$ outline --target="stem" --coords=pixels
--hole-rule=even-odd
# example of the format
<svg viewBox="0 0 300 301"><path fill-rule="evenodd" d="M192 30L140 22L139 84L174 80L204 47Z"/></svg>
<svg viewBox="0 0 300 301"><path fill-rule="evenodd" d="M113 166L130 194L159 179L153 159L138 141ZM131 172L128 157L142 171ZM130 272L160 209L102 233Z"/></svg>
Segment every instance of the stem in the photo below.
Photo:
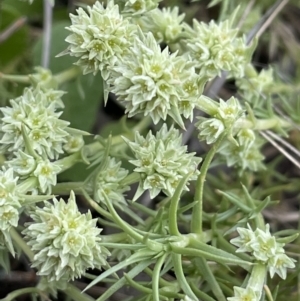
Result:
<svg viewBox="0 0 300 301"><path fill-rule="evenodd" d="M42 293L41 290L35 287L27 287L29 288L24 288L16 290L8 294L5 298L1 299L0 300L1 301L10 301L14 300L18 297L25 294L34 293Z"/></svg>
<svg viewBox="0 0 300 301"><path fill-rule="evenodd" d="M250 120L246 118L241 118L234 123L234 128L239 129L246 129L263 130L267 130L272 128L281 127L291 127L291 124L283 119L277 118L279 117L273 117L275 118L263 119L256 119L254 124L251 120Z"/></svg>
<svg viewBox="0 0 300 301"><path fill-rule="evenodd" d="M198 177L196 184L196 189L194 201L196 202L196 204L193 209L192 214L191 228L191 232L194 233L202 234L202 222L203 200L204 184L207 172L209 168L211 162L220 145L224 138L227 134L226 130L217 140L208 153L200 169L200 174Z"/></svg>
<svg viewBox="0 0 300 301"><path fill-rule="evenodd" d="M260 295L258 299L259 300L261 296L264 284L265 284L267 268L265 264L257 263L253 268L251 272L251 275L247 284L247 287L251 287L254 291L256 291L260 292Z"/></svg>
<svg viewBox="0 0 300 301"><path fill-rule="evenodd" d="M174 270L177 280L185 294L189 296L193 300L198 300L198 299L192 290L189 284L188 283L183 271L182 264L181 255L179 254L172 253L172 260L174 268Z"/></svg>
<svg viewBox="0 0 300 301"><path fill-rule="evenodd" d="M56 195L69 195L71 190L73 190L75 194L82 194L82 189L84 186L84 182L67 182L63 183L59 183L55 186L52 187L52 193Z"/></svg>
<svg viewBox="0 0 300 301"><path fill-rule="evenodd" d="M122 230L136 240L140 242L143 242L144 238L143 236L139 234L131 228L131 226L121 219L115 210L107 196L105 194L105 201L106 205L108 208L115 223L119 225Z"/></svg>
<svg viewBox="0 0 300 301"><path fill-rule="evenodd" d="M217 299L219 301L226 301L226 299L222 290L219 285L219 284L216 279L208 265L206 259L202 258L204 257L198 257L200 258L196 258L194 262L200 272L209 285L213 293Z"/></svg>
<svg viewBox="0 0 300 301"><path fill-rule="evenodd" d="M159 258L154 268L153 273L152 282L152 286L153 294L152 292L153 301L160 301L159 292L159 286L160 272L162 265L163 265L167 254L165 254Z"/></svg>
<svg viewBox="0 0 300 301"><path fill-rule="evenodd" d="M55 81L59 83L60 85L76 77L80 74L81 74L81 70L80 67L76 66L74 66L70 68L59 73L54 76Z"/></svg>
<svg viewBox="0 0 300 301"><path fill-rule="evenodd" d="M171 199L170 201L169 216L169 230L171 235L179 236L181 235L178 229L177 217L178 211L178 207L180 199L181 194L184 188L187 181L191 174L187 174L184 178L182 178L177 187L174 194Z"/></svg>
<svg viewBox="0 0 300 301"><path fill-rule="evenodd" d="M13 75L5 74L0 72L0 79L11 81L18 83L28 84L30 83L30 79L28 75Z"/></svg>
<svg viewBox="0 0 300 301"><path fill-rule="evenodd" d="M27 244L25 242L18 232L13 228L11 228L10 233L11 236L15 243L19 246L29 259L31 261L33 261L34 255L34 254Z"/></svg>
<svg viewBox="0 0 300 301"><path fill-rule="evenodd" d="M66 295L72 298L72 300L79 301L94 301L94 299L87 295L88 294L83 293L75 286L71 284L68 284L68 286L64 292Z"/></svg>

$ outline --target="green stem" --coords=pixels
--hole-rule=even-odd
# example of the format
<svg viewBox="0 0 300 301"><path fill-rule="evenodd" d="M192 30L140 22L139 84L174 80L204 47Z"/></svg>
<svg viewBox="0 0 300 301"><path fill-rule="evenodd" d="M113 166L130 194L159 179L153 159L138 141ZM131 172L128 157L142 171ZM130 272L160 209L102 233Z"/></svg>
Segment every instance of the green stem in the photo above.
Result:
<svg viewBox="0 0 300 301"><path fill-rule="evenodd" d="M21 249L26 255L29 259L31 261L33 261L34 255L34 254L30 248L25 242L18 232L13 228L11 228L10 233L11 236L14 241Z"/></svg>
<svg viewBox="0 0 300 301"><path fill-rule="evenodd" d="M10 301L14 300L18 297L25 294L35 293L42 294L42 291L39 289L35 287L27 287L29 288L24 288L16 290L8 294L5 298L1 299L0 300L1 301Z"/></svg>
<svg viewBox="0 0 300 301"><path fill-rule="evenodd" d="M169 230L171 235L179 236L181 235L178 229L177 217L178 211L178 207L180 199L181 194L189 177L190 177L190 174L188 174L183 178L182 178L177 187L170 201L169 216Z"/></svg>
<svg viewBox="0 0 300 301"><path fill-rule="evenodd" d="M224 138L227 134L226 130L217 140L208 153L200 169L200 174L198 177L196 184L196 188L194 202L195 200L196 204L193 209L192 213L191 228L191 232L194 233L202 234L202 222L203 200L204 184L206 177L207 172L209 168L211 162L213 158Z"/></svg>
<svg viewBox="0 0 300 301"><path fill-rule="evenodd" d="M70 194L71 189L76 195L80 194L78 195L82 194L82 189L84 186L84 182L66 182L64 183L59 183L55 186L52 187L52 193L56 195L63 195Z"/></svg>
<svg viewBox="0 0 300 301"><path fill-rule="evenodd" d="M202 257L198 257L200 258L196 258L194 261L198 269L205 279L209 285L213 293L217 299L219 301L226 301L226 298L219 285L219 284L216 279L208 265L206 260Z"/></svg>
<svg viewBox="0 0 300 301"><path fill-rule="evenodd" d="M12 81L17 83L21 83L28 84L30 83L30 79L29 79L28 75L12 75L4 74L0 72L0 78L4 80Z"/></svg>
<svg viewBox="0 0 300 301"><path fill-rule="evenodd" d="M160 257L156 263L156 264L153 271L152 284L152 288L153 292L152 293L153 301L160 301L159 291L159 287L160 271L167 255L168 254L164 254L164 255Z"/></svg>
<svg viewBox="0 0 300 301"><path fill-rule="evenodd" d="M188 283L183 271L182 264L181 255L179 254L172 253L172 260L174 268L174 270L177 280L185 294L194 300L198 300L198 299L192 290L189 284Z"/></svg>
<svg viewBox="0 0 300 301"><path fill-rule="evenodd" d="M98 205L95 201L91 199L87 192L82 188L80 189L81 193L85 198L91 207L97 211L100 214L109 220L113 220L112 216L105 210Z"/></svg>
<svg viewBox="0 0 300 301"><path fill-rule="evenodd" d="M68 286L64 291L64 293L68 296L72 298L72 300L77 301L94 301L94 299L86 294L81 292L77 287L71 284L68 284Z"/></svg>
<svg viewBox="0 0 300 301"><path fill-rule="evenodd" d="M251 272L251 275L247 284L247 287L251 287L254 291L256 291L260 292L260 295L258 299L259 300L261 296L264 284L265 284L266 278L267 267L265 264L257 263L253 268Z"/></svg>
<svg viewBox="0 0 300 301"><path fill-rule="evenodd" d="M266 130L278 127L287 127L287 128L291 126L291 124L285 120L277 117L273 117L275 118L263 119L257 119L256 118L255 123L250 120L246 118L241 118L235 122L234 127L234 128L239 129L247 129L262 130Z"/></svg>
<svg viewBox="0 0 300 301"><path fill-rule="evenodd" d="M81 71L80 67L76 66L74 66L66 70L62 71L62 72L55 75L54 74L54 78L59 85L60 85L72 79L77 77L80 73L81 75Z"/></svg>
<svg viewBox="0 0 300 301"><path fill-rule="evenodd" d="M106 206L107 206L110 212L113 219L120 227L123 231L136 240L140 242L143 242L144 238L143 236L139 234L131 228L131 226L121 219L115 210L109 199L108 199L106 195L105 196Z"/></svg>

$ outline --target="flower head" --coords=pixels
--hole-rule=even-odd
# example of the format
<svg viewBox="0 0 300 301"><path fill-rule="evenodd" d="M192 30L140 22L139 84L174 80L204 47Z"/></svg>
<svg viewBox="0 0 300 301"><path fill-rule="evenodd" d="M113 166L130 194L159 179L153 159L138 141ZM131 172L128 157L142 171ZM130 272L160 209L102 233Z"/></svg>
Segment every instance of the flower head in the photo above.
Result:
<svg viewBox="0 0 300 301"><path fill-rule="evenodd" d="M200 122L199 122L195 125L199 128L199 133L198 137L200 141L205 139L208 145L209 144L214 143L218 138L224 131L225 127L222 121L218 119L214 118L207 119L201 118Z"/></svg>
<svg viewBox="0 0 300 301"><path fill-rule="evenodd" d="M0 131L2 134L2 139L0 140L2 151L15 151L20 149L25 150L25 142L22 133L22 129L27 134L31 147L40 155L44 155L52 159L56 158L63 153L62 145L66 142L66 138L69 134L65 130L69 124L69 122L59 119L61 112L56 112L57 104L57 98L60 93L54 93L48 94L39 89L27 88L24 92L22 96L10 101L11 107L0 108L4 116L1 118Z"/></svg>
<svg viewBox="0 0 300 301"><path fill-rule="evenodd" d="M267 224L265 230L257 229L253 231L248 224L249 229L241 228L237 228L239 236L235 238L230 241L234 245L239 247L235 252L250 252L258 262L266 264L268 266L271 279L276 272L280 277L284 279L286 278L287 268L295 268L295 263L294 265L295 260L288 257L285 253L283 248L284 244L277 242L275 237L271 235L270 230L269 224ZM236 300L231 298L230 300L234 301Z"/></svg>
<svg viewBox="0 0 300 301"><path fill-rule="evenodd" d="M170 54L167 47L162 51L151 32L144 36L141 32L138 38L137 36L133 45L130 49L128 55L119 60L117 64L113 69L112 76L108 81L111 91L116 94L118 98L124 105L126 109L126 113L131 117L141 113L145 116L150 115L155 124L161 120L166 120L167 116L171 116L182 128L184 126L181 114L186 118L193 119L193 110L203 89L203 84L196 74L192 63L182 57L175 54Z"/></svg>
<svg viewBox="0 0 300 301"><path fill-rule="evenodd" d="M146 138L143 137L137 132L135 136L135 141L133 142L126 140L128 144L135 156L135 160L131 160L130 162L137 167L133 170L141 174L141 178L138 190L136 194L135 199L139 197L143 191L148 189L152 198L156 197L162 190L167 196L172 196L180 180L187 174L192 173L190 180L195 180L199 172L197 169L197 165L201 162L201 158L194 157L194 153L187 153L187 147L181 145L181 136L178 131L172 127L168 130L166 124L164 124L159 132L157 132L155 137L150 130ZM185 190L189 190L186 186Z"/></svg>
<svg viewBox="0 0 300 301"><path fill-rule="evenodd" d="M129 186L124 186L119 183L127 176L128 172L127 170L121 167L121 162L118 162L113 158L108 157L108 160L105 168L96 174L96 180L93 180L95 186L94 188L96 192L95 195L95 200L99 202L105 203L105 195L111 201L117 204L119 203L126 204L126 201L124 197L124 192L130 190Z"/></svg>
<svg viewBox="0 0 300 301"><path fill-rule="evenodd" d="M211 79L220 74L222 70L226 70L232 75L236 77L244 77L244 66L250 60L249 53L250 49L246 47L245 39L236 37L238 30L231 28L229 19L217 25L213 20L208 24L194 20L193 29L187 28L189 35L187 42L188 53L193 60L200 75L209 79Z"/></svg>
<svg viewBox="0 0 300 301"><path fill-rule="evenodd" d="M106 264L106 258L110 253L98 244L102 240L99 236L101 229L96 227L97 220L92 218L91 213L81 214L78 210L75 199L75 195L72 191L67 204L62 198L59 202L55 197L52 204L46 201L44 209L37 207L31 215L33 222L29 223L24 231L25 238L35 254L33 260L32 266L38 269L38 275L47 277L48 281L68 281L81 276L89 268L100 268Z"/></svg>
<svg viewBox="0 0 300 301"><path fill-rule="evenodd" d="M122 10L122 14L128 15L131 16L131 15L135 16L143 14L157 8L158 4L161 0L117 0L116 3L117 3L121 6Z"/></svg>
<svg viewBox="0 0 300 301"><path fill-rule="evenodd" d="M158 43L162 43L163 42L167 44L171 44L177 42L184 28L182 23L185 15L181 13L179 16L179 10L177 6L173 8L163 8L161 9L157 8L149 12L143 16L139 20L138 18L138 23L143 31L144 32L152 32L155 38Z"/></svg>
<svg viewBox="0 0 300 301"><path fill-rule="evenodd" d="M228 301L259 301L260 299L261 292L257 291L250 287L244 288L234 286L234 296L232 297L227 298Z"/></svg>
<svg viewBox="0 0 300 301"><path fill-rule="evenodd" d="M100 2L96 2L92 7L88 7L86 13L81 7L77 11L77 15L70 15L72 25L66 28L72 33L65 39L69 44L67 51L70 55L80 58L76 64L83 67L83 73L86 74L92 72L95 74L100 71L105 81L109 76L109 68L114 65L127 50L131 44L132 38L136 31L136 27L120 15L118 5L115 5L113 1L108 1L106 9Z"/></svg>

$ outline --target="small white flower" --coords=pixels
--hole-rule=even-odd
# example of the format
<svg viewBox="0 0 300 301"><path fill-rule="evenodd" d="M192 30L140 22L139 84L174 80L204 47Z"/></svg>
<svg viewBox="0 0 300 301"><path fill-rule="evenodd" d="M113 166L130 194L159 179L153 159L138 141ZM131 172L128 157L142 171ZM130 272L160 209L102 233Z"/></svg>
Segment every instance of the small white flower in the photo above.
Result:
<svg viewBox="0 0 300 301"><path fill-rule="evenodd" d="M24 152L20 150L19 151L14 153L15 156L12 160L8 161L7 162L8 166L12 168L18 175L23 176L29 175L35 169L36 165L35 159L31 156Z"/></svg>
<svg viewBox="0 0 300 301"><path fill-rule="evenodd" d="M253 290L251 287L243 288L234 286L234 296L232 297L227 298L228 301L259 301L260 299L261 292Z"/></svg>
<svg viewBox="0 0 300 301"><path fill-rule="evenodd" d="M205 139L208 145L209 144L214 143L218 138L224 131L225 127L222 121L218 119L214 118L210 118L212 119L207 119L204 121L202 121L203 119L195 125L197 126L199 131L199 135L198 136L199 140L203 140Z"/></svg>
<svg viewBox="0 0 300 301"><path fill-rule="evenodd" d="M248 229L239 227L237 229L238 234L239 232L239 236L235 238L230 240L230 243L238 247L240 247L235 251L238 252L250 252L252 251L251 244L255 241L256 237L254 233L249 224L248 225Z"/></svg>
<svg viewBox="0 0 300 301"><path fill-rule="evenodd" d="M289 258L286 254L280 253L278 253L270 259L268 263L269 271L271 277L272 279L276 272L282 279L286 279L287 269L288 268L294 268L296 260Z"/></svg>
<svg viewBox="0 0 300 301"><path fill-rule="evenodd" d="M218 112L218 118L223 121L223 123L227 126L232 126L237 119L241 116L243 112L239 102L235 97L232 97L225 102L224 100L220 99L220 102Z"/></svg>
<svg viewBox="0 0 300 301"><path fill-rule="evenodd" d="M84 145L84 141L82 135L70 135L65 139L67 140L63 147L63 148L68 154L74 153L80 150Z"/></svg>
<svg viewBox="0 0 300 301"><path fill-rule="evenodd" d="M51 191L51 187L55 185L56 185L57 179L57 174L61 171L61 167L54 162L50 162L49 160L42 160L38 162L36 168L33 173L38 179L40 191L44 193Z"/></svg>

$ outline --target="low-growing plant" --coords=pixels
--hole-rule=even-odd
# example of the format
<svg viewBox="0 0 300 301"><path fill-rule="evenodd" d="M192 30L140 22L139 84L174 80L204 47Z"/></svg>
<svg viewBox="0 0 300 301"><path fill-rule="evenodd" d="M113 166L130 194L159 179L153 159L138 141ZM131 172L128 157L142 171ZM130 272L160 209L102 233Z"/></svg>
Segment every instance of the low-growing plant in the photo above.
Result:
<svg viewBox="0 0 300 301"><path fill-rule="evenodd" d="M4 95L13 95L7 104L2 106L0 123L2 163L0 175L0 265L10 274L10 260L20 260L24 254L38 277L37 283L11 292L1 300L9 301L28 293L35 300L62 299L66 300L191 301L241 301L299 299L297 251L298 231L295 223L290 227L276 223L270 216L270 208L280 208L276 197L287 198L287 192L296 197L299 193L299 179L292 173L281 174L280 163L291 161L296 168L300 167L298 156L300 112L297 85L286 82L280 74L280 65L267 66L262 69L256 68L252 55L260 46L271 42L262 34L270 23L284 8L288 1L216 1L211 1L210 6L219 8L219 19L203 22L195 18L190 22L191 11L186 6L187 20L178 6L160 8L157 0L109 0L105 3L81 4L70 16L71 23L66 27L66 48L56 55L60 61L71 59L75 65L55 74L47 64L47 49L50 37L47 11L51 12L54 4L45 0L44 64L27 75L0 74ZM102 93L95 95L81 93L84 112L90 106L88 97L102 99L104 104L117 103L124 112L124 117L104 134L85 127L75 128L73 121L64 120L66 106L64 99L71 90L67 85L78 78L77 87L80 93L82 74L103 87ZM234 87L233 91L218 95L227 78ZM20 84L19 92L12 89L11 83ZM251 13L256 13L259 19L251 18ZM294 8L300 9L296 0Z"/></svg>

